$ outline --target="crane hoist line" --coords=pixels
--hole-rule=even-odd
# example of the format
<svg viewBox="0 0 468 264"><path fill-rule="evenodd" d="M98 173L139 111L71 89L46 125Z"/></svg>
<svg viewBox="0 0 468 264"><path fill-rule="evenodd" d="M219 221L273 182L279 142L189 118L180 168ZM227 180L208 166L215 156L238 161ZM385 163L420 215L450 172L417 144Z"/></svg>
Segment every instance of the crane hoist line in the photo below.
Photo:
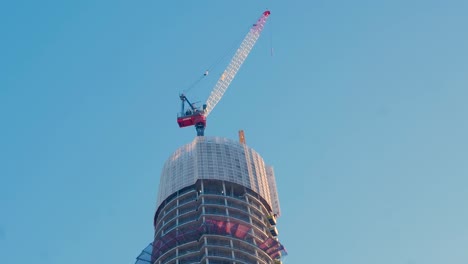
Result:
<svg viewBox="0 0 468 264"><path fill-rule="evenodd" d="M206 120L208 116L221 99L239 70L245 60L254 46L260 35L270 14L270 10L266 10L257 21L257 22L253 24L226 68L214 86L206 102L201 108L196 106L188 100L188 99L183 93L179 95L182 104L181 111L178 115L177 122L180 128L191 126L195 126L197 132L197 136L204 136L204 132L206 125ZM185 109L186 104L189 106Z"/></svg>

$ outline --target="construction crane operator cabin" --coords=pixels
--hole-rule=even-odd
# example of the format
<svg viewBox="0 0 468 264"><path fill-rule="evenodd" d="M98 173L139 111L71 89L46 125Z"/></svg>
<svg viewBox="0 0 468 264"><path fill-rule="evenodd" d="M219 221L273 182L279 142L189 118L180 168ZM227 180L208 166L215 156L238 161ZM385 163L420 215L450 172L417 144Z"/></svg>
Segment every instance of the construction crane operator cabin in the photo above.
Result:
<svg viewBox="0 0 468 264"><path fill-rule="evenodd" d="M154 227L153 241L140 253L136 260L137 264L281 264L286 251L279 240L275 221L281 214L273 167L265 163L262 157L254 150L246 145L243 131L239 131L239 141L218 137L205 137L204 132L208 116L224 94L258 39L270 15L270 11L266 10L252 26L214 87L205 104L201 107L195 106L184 94L180 94L181 110L177 117L177 122L180 128L192 126L196 128L197 135L193 141L177 149L166 161L161 173L156 210L153 223Z"/></svg>

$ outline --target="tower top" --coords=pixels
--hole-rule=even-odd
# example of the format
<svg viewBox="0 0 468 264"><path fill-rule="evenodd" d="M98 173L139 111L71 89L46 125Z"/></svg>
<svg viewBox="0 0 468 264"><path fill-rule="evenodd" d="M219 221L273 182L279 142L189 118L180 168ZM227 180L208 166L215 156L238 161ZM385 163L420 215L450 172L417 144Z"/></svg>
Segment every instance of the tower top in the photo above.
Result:
<svg viewBox="0 0 468 264"><path fill-rule="evenodd" d="M279 201L277 193L274 172L273 168L265 163L262 157L254 150L246 145L236 141L220 137L208 137L196 137L192 142L185 145L176 150L168 159L165 163L161 174L159 187L157 207L168 197L172 194L185 187L192 185L199 179L208 179L228 181L239 184L252 190L259 194L271 207L276 214L280 215Z"/></svg>

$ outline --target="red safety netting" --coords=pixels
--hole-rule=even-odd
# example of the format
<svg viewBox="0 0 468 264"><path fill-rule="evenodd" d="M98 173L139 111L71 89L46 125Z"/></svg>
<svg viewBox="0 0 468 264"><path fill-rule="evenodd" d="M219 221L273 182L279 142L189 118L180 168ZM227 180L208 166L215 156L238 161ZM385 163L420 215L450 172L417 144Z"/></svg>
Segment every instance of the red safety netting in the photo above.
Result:
<svg viewBox="0 0 468 264"><path fill-rule="evenodd" d="M251 227L241 223L230 221L211 219L207 219L197 228L191 228L175 230L175 229L157 239L155 239L152 245L152 251L151 258L152 263L164 253L178 245L198 240L205 234L226 235L234 237L243 240L248 236L251 229ZM287 253L284 247L276 239L268 238L257 246L274 259L278 258Z"/></svg>

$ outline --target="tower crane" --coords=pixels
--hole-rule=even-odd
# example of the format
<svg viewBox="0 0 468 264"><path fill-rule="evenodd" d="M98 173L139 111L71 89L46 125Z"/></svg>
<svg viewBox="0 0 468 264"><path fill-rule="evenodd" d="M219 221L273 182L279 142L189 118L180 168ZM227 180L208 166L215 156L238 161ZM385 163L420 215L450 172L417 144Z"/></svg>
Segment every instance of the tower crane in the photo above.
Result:
<svg viewBox="0 0 468 264"><path fill-rule="evenodd" d="M186 127L194 125L197 132L197 136L204 136L204 132L206 125L206 118L211 112L221 99L243 63L249 54L259 37L270 14L268 10L264 12L255 24L254 23L241 43L235 54L226 68L219 78L205 104L200 108L191 103L183 93L179 96L182 104L181 111L178 115L177 120L179 127ZM189 108L185 109L185 104L187 104ZM208 75L207 71L204 75Z"/></svg>

